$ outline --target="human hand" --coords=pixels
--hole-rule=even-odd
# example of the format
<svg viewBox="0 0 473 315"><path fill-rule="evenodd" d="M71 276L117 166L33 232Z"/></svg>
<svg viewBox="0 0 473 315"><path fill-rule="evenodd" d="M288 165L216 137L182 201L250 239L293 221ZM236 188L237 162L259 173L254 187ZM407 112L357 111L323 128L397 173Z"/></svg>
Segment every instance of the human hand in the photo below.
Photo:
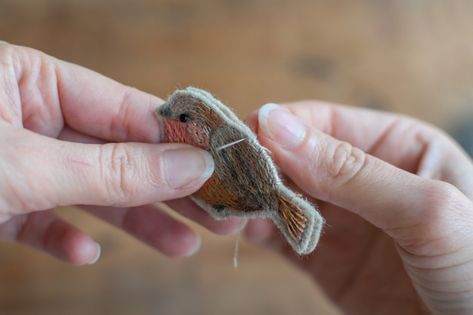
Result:
<svg viewBox="0 0 473 315"><path fill-rule="evenodd" d="M195 192L213 172L213 161L207 152L189 146L177 144L156 144L160 139L158 122L153 115L155 108L163 102L158 98L126 86L79 66L61 61L32 49L15 46L0 42L0 224L0 239L17 241L45 251L72 264L79 265L95 262L100 253L100 248L88 235L62 220L51 210L57 206L76 205L124 230L169 256L184 256L193 254L199 247L199 236L187 226L151 204L160 201L171 200L166 203L183 215L218 233L229 233L237 228L238 220L216 221L188 199L183 197Z"/></svg>
<svg viewBox="0 0 473 315"><path fill-rule="evenodd" d="M262 143L272 152L272 156L297 189L317 203L327 223L315 254L298 258L274 230L272 224L264 220L254 220L247 225L246 233L250 240L264 243L290 259L318 281L330 298L348 314L411 314L428 313L425 306L434 314L473 314L473 308L473 195L473 166L471 161L455 142L442 132L424 123L405 117L384 113L314 102L301 102L282 107L264 106L248 120Z"/></svg>

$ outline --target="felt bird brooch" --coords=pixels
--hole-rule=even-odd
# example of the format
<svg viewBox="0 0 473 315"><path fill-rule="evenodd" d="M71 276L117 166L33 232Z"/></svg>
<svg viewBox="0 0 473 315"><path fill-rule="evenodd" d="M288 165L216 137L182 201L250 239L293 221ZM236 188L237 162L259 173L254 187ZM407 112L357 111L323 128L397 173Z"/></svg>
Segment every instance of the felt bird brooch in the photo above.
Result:
<svg viewBox="0 0 473 315"><path fill-rule="evenodd" d="M271 218L295 251L301 255L310 254L315 248L320 236L323 220L316 208L307 201L290 190L282 183L275 166L265 148L258 143L256 135L227 107L209 93L200 89L191 87L175 91L164 104L157 109L157 113L161 120L162 132L162 142L184 143L196 146L208 151L213 157L216 169L211 177L191 198L215 218L222 219L230 216Z"/></svg>

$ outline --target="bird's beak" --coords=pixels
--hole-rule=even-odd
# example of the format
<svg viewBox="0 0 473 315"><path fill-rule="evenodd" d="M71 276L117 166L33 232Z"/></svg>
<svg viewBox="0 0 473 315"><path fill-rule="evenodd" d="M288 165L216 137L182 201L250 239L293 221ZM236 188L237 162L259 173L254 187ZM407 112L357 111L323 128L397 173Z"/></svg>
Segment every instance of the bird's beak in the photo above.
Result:
<svg viewBox="0 0 473 315"><path fill-rule="evenodd" d="M173 114L172 113L170 109L165 102L157 111L160 116L165 117L169 117Z"/></svg>
<svg viewBox="0 0 473 315"><path fill-rule="evenodd" d="M165 122L168 118L170 115L170 111L166 103L164 103L155 110L155 115L158 121L160 132L160 142L167 142L168 139L167 139L165 127Z"/></svg>

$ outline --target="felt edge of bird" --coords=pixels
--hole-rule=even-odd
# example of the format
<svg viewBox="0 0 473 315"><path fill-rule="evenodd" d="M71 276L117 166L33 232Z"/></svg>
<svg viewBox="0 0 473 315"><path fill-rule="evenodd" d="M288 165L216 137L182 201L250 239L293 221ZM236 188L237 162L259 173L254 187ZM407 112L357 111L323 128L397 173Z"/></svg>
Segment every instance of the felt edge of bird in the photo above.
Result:
<svg viewBox="0 0 473 315"><path fill-rule="evenodd" d="M315 248L320 237L324 221L317 209L309 202L286 187L282 182L274 163L264 147L258 142L257 137L250 128L245 125L229 108L213 96L208 92L198 88L191 87L181 90L176 90L169 98L170 101L175 95L181 94L185 94L201 100L205 105L210 107L223 118L226 123L240 131L247 137L247 141L257 150L264 162L268 165L277 186L279 198L298 207L304 216L306 224L298 241L294 235L294 230L297 229L296 222L291 222L292 213L283 213L285 220L279 211L269 210L262 210L249 213L240 210L227 207L222 210L217 210L203 200L195 196L191 196L192 200L215 218L222 219L232 216L250 218L270 218L283 234L291 246L298 254L303 255L311 253Z"/></svg>

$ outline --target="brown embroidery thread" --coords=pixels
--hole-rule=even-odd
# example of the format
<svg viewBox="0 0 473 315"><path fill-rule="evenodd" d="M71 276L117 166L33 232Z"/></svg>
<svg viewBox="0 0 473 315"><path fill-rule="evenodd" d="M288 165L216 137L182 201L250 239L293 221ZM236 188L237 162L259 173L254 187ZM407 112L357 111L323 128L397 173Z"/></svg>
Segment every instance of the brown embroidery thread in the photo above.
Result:
<svg viewBox="0 0 473 315"><path fill-rule="evenodd" d="M284 186L266 149L259 144L254 133L227 107L207 92L193 87L175 91L164 104L156 110L162 121L162 141L185 143L207 150L214 157L215 171L211 178L193 196L194 201L218 219L230 216L237 216L249 218L260 217L271 218L281 231L295 251L301 255L308 254L314 250L318 242L323 224L323 219L313 205Z"/></svg>

